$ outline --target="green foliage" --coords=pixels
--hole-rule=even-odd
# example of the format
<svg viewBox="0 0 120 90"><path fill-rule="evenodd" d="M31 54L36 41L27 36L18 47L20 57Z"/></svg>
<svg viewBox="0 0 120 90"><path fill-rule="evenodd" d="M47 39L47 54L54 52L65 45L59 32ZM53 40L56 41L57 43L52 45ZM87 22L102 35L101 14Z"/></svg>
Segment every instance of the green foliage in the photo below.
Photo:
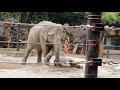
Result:
<svg viewBox="0 0 120 90"><path fill-rule="evenodd" d="M22 23L38 23L43 20L46 20L51 21L56 23L60 23L62 24L67 23L71 25L77 25L86 24L88 12L0 12L0 20L2 21L7 18L14 18L18 21ZM102 22L110 26L112 25L115 26L120 26L120 12L103 12L102 15L102 19L101 17Z"/></svg>
<svg viewBox="0 0 120 90"><path fill-rule="evenodd" d="M110 26L112 25L115 26L120 26L120 14L117 12L103 12L102 15L102 19L101 17L102 22Z"/></svg>
<svg viewBox="0 0 120 90"><path fill-rule="evenodd" d="M20 19L19 15L20 17L20 13L18 12L0 12L0 19L1 21L6 19L7 18L14 18L19 21Z"/></svg>
<svg viewBox="0 0 120 90"><path fill-rule="evenodd" d="M58 23L64 24L65 23L69 23L71 25L79 25L87 22L85 21L87 20L86 18L87 14L84 12L56 12L54 16L52 15L49 17L51 21Z"/></svg>
<svg viewBox="0 0 120 90"><path fill-rule="evenodd" d="M65 23L69 23L71 25L77 25L75 24L79 25L85 23L86 23L87 18L86 20L87 13L85 12L0 12L0 20L3 20L7 18L14 18L16 19L20 22L25 23L37 23L43 20L46 20L54 22L63 24Z"/></svg>

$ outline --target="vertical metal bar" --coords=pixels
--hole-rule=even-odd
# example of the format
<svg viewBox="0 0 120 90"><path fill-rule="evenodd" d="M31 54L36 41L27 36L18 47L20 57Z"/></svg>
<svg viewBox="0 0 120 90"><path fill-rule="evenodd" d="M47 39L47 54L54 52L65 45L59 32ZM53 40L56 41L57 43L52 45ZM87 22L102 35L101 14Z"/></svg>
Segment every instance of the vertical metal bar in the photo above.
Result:
<svg viewBox="0 0 120 90"><path fill-rule="evenodd" d="M109 57L109 48L107 51L107 60Z"/></svg>
<svg viewBox="0 0 120 90"><path fill-rule="evenodd" d="M86 63L85 68L85 78L97 78L98 68L98 66L90 66L89 63ZM96 57L97 58L99 54L99 44L97 47L93 46L88 46L87 44L86 48L88 49L86 52L86 60L89 61L89 58L92 57ZM90 25L92 25L94 23L101 23L101 12L92 12L88 13L90 14L88 18L87 24L88 23ZM98 31L99 32L94 31L96 32L92 31L90 30L92 29L88 29L87 32L86 41L89 40L90 42L90 40L94 41L98 41L100 38L100 32Z"/></svg>
<svg viewBox="0 0 120 90"><path fill-rule="evenodd" d="M18 23L17 35L17 42L19 42L19 37L20 25ZM17 43L17 51L19 51L19 43Z"/></svg>
<svg viewBox="0 0 120 90"><path fill-rule="evenodd" d="M106 37L106 41L107 51L107 58L109 58L109 50L113 47L109 47L111 44L111 39L112 38Z"/></svg>

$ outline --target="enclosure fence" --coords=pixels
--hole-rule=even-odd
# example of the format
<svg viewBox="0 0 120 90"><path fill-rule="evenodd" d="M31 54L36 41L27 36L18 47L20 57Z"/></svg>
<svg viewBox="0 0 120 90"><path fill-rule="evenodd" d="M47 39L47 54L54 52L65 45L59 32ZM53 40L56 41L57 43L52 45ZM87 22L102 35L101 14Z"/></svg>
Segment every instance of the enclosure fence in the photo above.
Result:
<svg viewBox="0 0 120 90"><path fill-rule="evenodd" d="M34 44L32 43L37 44L49 44L64 45L61 43L41 43L27 42L27 37L29 36L24 35L20 34L20 31L24 30L24 31L26 30L27 31L27 35L28 35L30 28L31 28L35 25L37 24L18 23L6 22L0 22L0 27L13 27L17 29L15 30L17 30L15 35L9 36L11 35L2 35L1 33L0 38L2 38L0 41L1 46L3 43L16 44L17 48L16 46L17 49L15 50L20 51L18 50L24 46L26 46L26 44ZM103 45L103 47L104 47L106 51L104 52L107 58L111 58L109 57L111 53L112 56L112 54L115 55L119 56L120 54L119 52L120 44L118 44L119 43L120 43L119 39L118 41L111 40L111 44L107 45ZM87 29L94 28L94 26L86 25L80 25L78 26L63 26L61 27L70 28L82 28ZM113 65L111 64L120 64L119 62L111 61L102 62L104 61L100 62L103 64ZM2 40L6 37L8 37L16 39L15 41L10 41ZM86 45L92 46L96 46L96 44L77 44L81 46L81 47L84 46L88 46ZM94 62L89 62L85 60L83 61L76 62L80 64L92 63ZM111 52L111 47L112 49L115 48L118 50L112 51ZM26 38L22 40L21 39L21 38ZM43 25L38 25L41 26L45 26ZM60 27L58 26L53 26L56 27ZM69 44L72 45L76 45L74 44ZM98 63L97 60L96 63ZM25 27L26 29L24 29ZM71 63L73 63L72 61ZM117 42L117 45L116 44Z"/></svg>

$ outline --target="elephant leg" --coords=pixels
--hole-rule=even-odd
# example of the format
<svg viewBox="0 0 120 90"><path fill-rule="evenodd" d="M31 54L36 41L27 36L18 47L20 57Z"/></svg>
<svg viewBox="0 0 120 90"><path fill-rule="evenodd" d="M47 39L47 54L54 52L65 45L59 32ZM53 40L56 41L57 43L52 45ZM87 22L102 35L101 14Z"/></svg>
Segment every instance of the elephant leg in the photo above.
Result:
<svg viewBox="0 0 120 90"><path fill-rule="evenodd" d="M41 46L42 48L42 50L44 58L46 57L46 56L49 52L48 47L45 45Z"/></svg>
<svg viewBox="0 0 120 90"><path fill-rule="evenodd" d="M41 61L42 51L38 51L37 55L38 53L37 62L37 63L41 63Z"/></svg>
<svg viewBox="0 0 120 90"><path fill-rule="evenodd" d="M22 61L21 62L22 64L26 63L28 56L32 50L32 46L30 45L28 45L27 48L25 55Z"/></svg>
<svg viewBox="0 0 120 90"><path fill-rule="evenodd" d="M57 60L59 59L55 59L54 61L54 65L60 67L62 66L60 62L60 61Z"/></svg>
<svg viewBox="0 0 120 90"><path fill-rule="evenodd" d="M47 59L46 58L46 57L49 52L49 48L45 45L41 45L43 54L44 57L43 62L48 63L49 63Z"/></svg>
<svg viewBox="0 0 120 90"><path fill-rule="evenodd" d="M47 45L43 43L46 43L46 41L42 35L40 35L40 43L42 43L41 46L44 58L45 58L45 57L48 53L49 52L48 49Z"/></svg>
<svg viewBox="0 0 120 90"><path fill-rule="evenodd" d="M48 54L46 56L43 61L44 61L45 64L49 65L49 61L53 55L54 53L53 47Z"/></svg>
<svg viewBox="0 0 120 90"><path fill-rule="evenodd" d="M54 45L54 52L55 56L54 65L60 67L61 67L61 64L59 58L60 53L59 55L60 51L60 49L59 45Z"/></svg>

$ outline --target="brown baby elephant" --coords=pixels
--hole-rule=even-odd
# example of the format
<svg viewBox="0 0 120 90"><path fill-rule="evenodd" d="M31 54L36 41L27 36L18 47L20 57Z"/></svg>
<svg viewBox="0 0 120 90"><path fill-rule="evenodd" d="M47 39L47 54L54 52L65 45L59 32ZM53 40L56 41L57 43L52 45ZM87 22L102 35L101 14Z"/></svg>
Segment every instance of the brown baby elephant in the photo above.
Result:
<svg viewBox="0 0 120 90"><path fill-rule="evenodd" d="M27 47L25 55L22 61L22 63L26 63L27 59L28 56L32 49L36 49L38 52L37 63L40 63L42 60L41 61L42 54L42 52L44 56L44 60L43 60L45 63L49 63L49 61L51 57L51 54L49 58L47 58L49 57L45 58L46 56L50 51L51 50L53 49L54 50L55 60L56 65L59 65L60 67L59 60L59 53L61 45L55 44L57 43L61 44L61 39L64 32L63 33L63 28L61 24L57 24L49 21L41 21L41 22L37 24L31 28L28 36L28 42L32 42L32 44L30 43L27 44ZM44 44L46 43L56 43L54 44ZM35 44L37 43L42 43L40 44Z"/></svg>

